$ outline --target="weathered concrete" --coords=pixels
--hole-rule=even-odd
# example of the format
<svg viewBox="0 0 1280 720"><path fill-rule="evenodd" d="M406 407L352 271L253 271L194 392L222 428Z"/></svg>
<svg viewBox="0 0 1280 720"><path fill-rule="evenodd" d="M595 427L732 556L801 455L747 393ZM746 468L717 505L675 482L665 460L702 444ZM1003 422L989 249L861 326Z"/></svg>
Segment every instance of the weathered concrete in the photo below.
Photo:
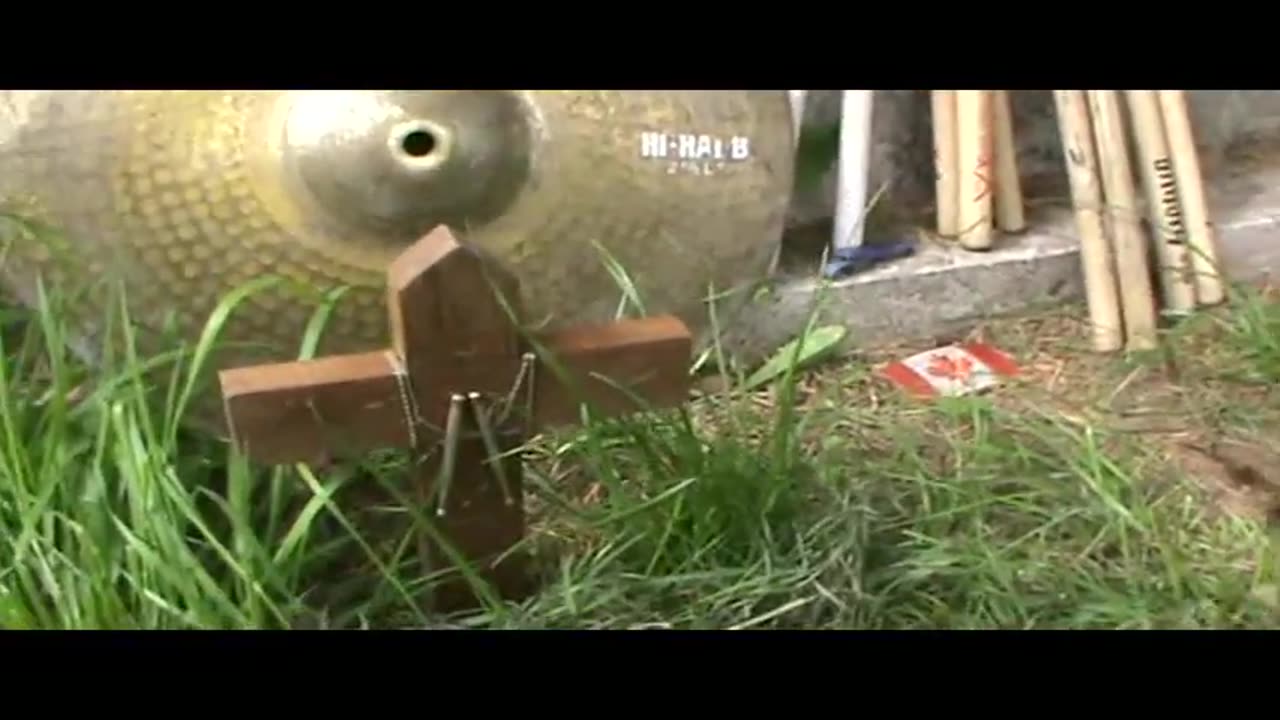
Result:
<svg viewBox="0 0 1280 720"><path fill-rule="evenodd" d="M981 320L1022 310L1039 304L1081 299L1082 289L1076 230L1068 207L1042 208L1031 216L1033 229L1021 237L1004 239L1001 245L989 253L971 253L949 246L926 244L916 256L842 281L827 284L815 279L813 272L793 271L731 324L722 339L723 346L742 363L751 364L795 336L815 311L821 324L843 324L851 330L847 350L906 339L944 338L964 331ZM1211 210L1217 229L1224 268L1232 281L1249 282L1280 274L1280 166L1225 166L1215 173L1209 188Z"/></svg>

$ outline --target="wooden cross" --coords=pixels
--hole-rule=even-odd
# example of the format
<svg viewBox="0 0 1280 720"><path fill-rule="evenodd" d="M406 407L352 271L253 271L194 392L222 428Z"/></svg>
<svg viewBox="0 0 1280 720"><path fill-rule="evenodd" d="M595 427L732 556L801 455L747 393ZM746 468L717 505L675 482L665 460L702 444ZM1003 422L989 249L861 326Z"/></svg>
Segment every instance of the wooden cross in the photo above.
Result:
<svg viewBox="0 0 1280 720"><path fill-rule="evenodd" d="M517 280L474 248L460 244L443 225L430 232L390 265L387 288L392 347L375 352L226 370L218 374L233 442L248 458L265 463L307 462L359 450L406 448L414 452L417 496L433 510L436 528L482 578L508 599L530 591L524 567L516 554L497 560L525 536L521 461L513 451L537 430L579 422L583 402L598 416L675 406L687 400L692 343L688 328L675 317L661 316L540 334L522 333ZM472 606L477 600L465 578L453 579L436 589L434 608L445 611ZM458 569L438 543L424 538L424 553L432 569Z"/></svg>

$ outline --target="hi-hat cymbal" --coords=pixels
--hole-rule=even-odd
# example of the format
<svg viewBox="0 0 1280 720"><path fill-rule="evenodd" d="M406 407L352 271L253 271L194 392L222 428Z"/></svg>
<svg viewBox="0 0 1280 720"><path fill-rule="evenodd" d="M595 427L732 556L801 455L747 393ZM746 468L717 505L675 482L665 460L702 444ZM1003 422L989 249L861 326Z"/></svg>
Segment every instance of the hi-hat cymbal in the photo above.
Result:
<svg viewBox="0 0 1280 720"><path fill-rule="evenodd" d="M134 322L156 329L168 318L181 338L196 339L211 312L230 292L263 275L281 276L292 284L255 294L234 315L223 338L264 346L266 358L293 358L317 299L298 295L296 289L348 286L324 335L323 352L350 352L385 346L387 338L383 277L392 258L441 222L506 265L521 281L527 317L545 328L614 318L623 293L609 263L624 269L648 314L675 312L702 338L708 329L707 296L757 282L766 273L782 233L793 173L792 121L786 91L4 91L0 109L0 212L26 222L0 222L7 249L3 274L11 292L34 303L37 279L79 291L104 278L123 278ZM72 314L80 338L89 338L108 311L91 292ZM27 222L46 231L29 234Z"/></svg>

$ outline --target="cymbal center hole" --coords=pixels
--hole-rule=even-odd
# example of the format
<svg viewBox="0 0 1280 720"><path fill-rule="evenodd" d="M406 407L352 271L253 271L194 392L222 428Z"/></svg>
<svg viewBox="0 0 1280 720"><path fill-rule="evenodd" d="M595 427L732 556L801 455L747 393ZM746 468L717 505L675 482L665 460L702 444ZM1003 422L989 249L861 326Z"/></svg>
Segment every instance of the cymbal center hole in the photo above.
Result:
<svg viewBox="0 0 1280 720"><path fill-rule="evenodd" d="M434 134L424 129L415 129L405 134L402 138L400 144L404 153L413 158L423 158L429 156L435 149L437 145L437 140Z"/></svg>

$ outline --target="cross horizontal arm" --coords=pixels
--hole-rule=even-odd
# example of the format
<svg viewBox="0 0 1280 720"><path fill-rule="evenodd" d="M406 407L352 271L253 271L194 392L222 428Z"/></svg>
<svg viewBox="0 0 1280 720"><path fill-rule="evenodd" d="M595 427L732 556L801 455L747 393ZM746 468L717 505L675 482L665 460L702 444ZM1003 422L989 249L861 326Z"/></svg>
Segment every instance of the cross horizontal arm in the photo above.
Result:
<svg viewBox="0 0 1280 720"><path fill-rule="evenodd" d="M225 370L218 374L234 443L249 457L268 464L318 460L333 455L385 447L408 447L412 441L393 355L386 351Z"/></svg>
<svg viewBox="0 0 1280 720"><path fill-rule="evenodd" d="M579 410L584 403L597 415L613 416L652 409L663 409L687 402L690 385L692 342L690 332L682 322L670 315L623 320L608 325L577 327L545 336L541 342L550 356L540 358L534 374L533 423L540 428L580 423Z"/></svg>

